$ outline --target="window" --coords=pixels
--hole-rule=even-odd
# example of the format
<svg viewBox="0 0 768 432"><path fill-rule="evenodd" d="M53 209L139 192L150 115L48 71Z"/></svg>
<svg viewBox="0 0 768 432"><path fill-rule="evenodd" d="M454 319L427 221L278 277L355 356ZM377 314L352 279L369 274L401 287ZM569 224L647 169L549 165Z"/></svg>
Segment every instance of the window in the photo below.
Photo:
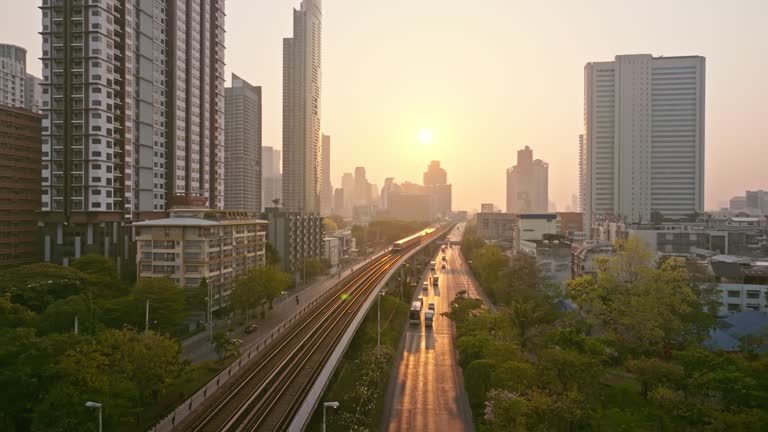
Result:
<svg viewBox="0 0 768 432"><path fill-rule="evenodd" d="M740 291L730 290L728 292L728 298L739 298L741 297L741 293Z"/></svg>
<svg viewBox="0 0 768 432"><path fill-rule="evenodd" d="M746 297L749 299L759 299L760 297L760 292L755 290L748 290L746 294Z"/></svg>
<svg viewBox="0 0 768 432"><path fill-rule="evenodd" d="M101 208L101 203L99 202L92 202L91 205L92 208Z"/></svg>
<svg viewBox="0 0 768 432"><path fill-rule="evenodd" d="M740 312L741 310L741 305L739 304L728 304L727 306L727 310L730 312Z"/></svg>
<svg viewBox="0 0 768 432"><path fill-rule="evenodd" d="M91 191L91 195L101 195L101 190L95 189Z"/></svg>

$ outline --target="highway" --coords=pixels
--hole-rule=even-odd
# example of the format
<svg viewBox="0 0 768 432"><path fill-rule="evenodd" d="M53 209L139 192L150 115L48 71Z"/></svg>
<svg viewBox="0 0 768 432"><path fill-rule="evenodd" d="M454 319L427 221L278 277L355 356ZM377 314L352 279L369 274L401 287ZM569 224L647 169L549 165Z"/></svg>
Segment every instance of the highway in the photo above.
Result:
<svg viewBox="0 0 768 432"><path fill-rule="evenodd" d="M281 431L286 429L334 348L366 300L391 268L396 265L405 251L398 253L387 253L342 281L336 292L294 324L271 346L236 378L232 380L196 412L174 429L194 432L213 431Z"/></svg>
<svg viewBox="0 0 768 432"><path fill-rule="evenodd" d="M473 425L470 408L464 393L463 383L454 348L454 332L452 322L439 314L449 311L451 301L459 291L466 290L469 296L488 300L474 282L457 246L447 248L447 269L440 269L441 253L436 256L439 284L436 290L431 285L427 293L422 292L421 284L428 275L428 268L415 295L425 297L424 308L430 303L435 303L436 311L433 328L425 328L423 316L420 326L409 325L395 375L391 379L387 397L389 413L385 413L384 424L385 430L392 432L412 431L419 432L473 431ZM463 233L463 225L458 225L449 236L455 241L459 241Z"/></svg>

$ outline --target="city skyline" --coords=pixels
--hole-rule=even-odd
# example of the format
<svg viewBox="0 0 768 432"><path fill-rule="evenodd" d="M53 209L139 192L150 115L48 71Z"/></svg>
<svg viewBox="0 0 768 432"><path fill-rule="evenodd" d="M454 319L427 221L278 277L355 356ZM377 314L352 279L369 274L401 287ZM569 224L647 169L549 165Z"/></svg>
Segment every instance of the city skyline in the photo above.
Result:
<svg viewBox="0 0 768 432"><path fill-rule="evenodd" d="M693 54L707 57L706 157L705 209L717 208L745 189L763 189L768 177L761 173L759 158L742 158L742 152L728 151L738 144L745 153L758 152L768 133L768 125L748 120L767 116L768 108L759 102L768 97L768 84L758 78L768 59L753 55L753 42L768 40L768 32L759 22L768 12L768 5L755 1L742 3L738 9L714 2L680 2L667 6L663 17L652 15L654 1L644 11L597 0L586 7L562 2L548 8L524 5L512 12L512 4L494 0L485 7L465 11L458 2L444 1L438 9L435 1L411 2L396 0L378 16L369 17L359 2L325 1L323 84L323 131L335 137L331 178L338 179L345 169L366 163L371 180L379 184L390 175L401 181L418 181L421 166L436 158L453 173L455 208L476 209L482 201L504 206L504 170L514 163L514 149L530 144L550 166L550 197L561 207L570 202L571 195L577 193L578 149L574 138L582 129L583 67L588 61L612 59L615 55L644 53L667 56ZM236 70L264 89L264 145L281 146L282 38L291 34L291 8L299 6L299 1L266 0L257 4L241 0L227 1L227 75ZM28 72L40 76L40 12L34 1L27 7L14 7L14 13L0 17L0 40L28 49ZM401 19L400 35L392 38L375 38L395 16ZM515 38L544 31L553 33L537 45L517 43ZM444 37L465 55L451 57L446 49L431 43ZM463 19L470 30L460 36L440 33ZM433 143L425 146L417 141L423 127L434 131ZM382 56L409 66L399 71L377 63ZM506 45L510 55L495 67L487 66ZM708 30L724 23L735 23L728 32L715 34ZM514 16L516 25L499 27L504 16ZM537 77L548 82L545 87L531 86L527 82ZM573 34L569 21L582 21L582 31ZM685 18L694 5L699 12L695 21ZM462 108L477 107L460 123ZM530 68L521 59L527 56L540 67ZM472 88L454 87L456 82L472 82ZM600 32L601 17L611 17ZM470 144L474 154L459 151ZM401 104L406 94L413 96L407 104ZM442 30L435 22L451 23ZM508 103L523 98L526 104ZM359 103L377 99L377 104ZM545 120L556 126L542 126ZM488 45L488 37L498 41ZM480 78L479 70L489 71ZM11 0L0 0L5 7Z"/></svg>

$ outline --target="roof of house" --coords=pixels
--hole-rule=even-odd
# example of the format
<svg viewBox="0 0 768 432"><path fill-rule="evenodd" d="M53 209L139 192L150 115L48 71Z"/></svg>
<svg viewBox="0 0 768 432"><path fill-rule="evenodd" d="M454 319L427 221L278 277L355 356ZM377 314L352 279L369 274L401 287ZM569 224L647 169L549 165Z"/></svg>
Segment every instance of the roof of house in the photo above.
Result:
<svg viewBox="0 0 768 432"><path fill-rule="evenodd" d="M208 226L225 225L235 223L254 223L267 224L268 221L259 219L243 220L244 219L222 220L213 220L191 217L176 217L172 218L167 218L137 222L133 223L132 226L143 227L151 227L155 226L159 227L182 226L196 226L203 227Z"/></svg>

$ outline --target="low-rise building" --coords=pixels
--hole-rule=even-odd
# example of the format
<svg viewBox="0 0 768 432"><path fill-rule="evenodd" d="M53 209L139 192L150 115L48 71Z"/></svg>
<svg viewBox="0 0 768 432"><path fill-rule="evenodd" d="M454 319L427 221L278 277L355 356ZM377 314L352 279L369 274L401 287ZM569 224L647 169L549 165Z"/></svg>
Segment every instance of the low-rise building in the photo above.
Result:
<svg viewBox="0 0 768 432"><path fill-rule="evenodd" d="M542 240L545 235L558 234L560 229L560 224L557 214L553 213L543 213L539 214L521 214L517 215L518 219L516 236L515 237L515 249L520 250L520 241L527 240Z"/></svg>
<svg viewBox="0 0 768 432"><path fill-rule="evenodd" d="M272 207L265 210L264 217L269 223L267 230L267 241L275 247L281 259L281 265L284 271L296 275L300 275L303 268L305 258L316 258L323 257L324 235L323 217L315 214L285 211L281 208Z"/></svg>
<svg viewBox="0 0 768 432"><path fill-rule="evenodd" d="M206 279L213 292L212 310L228 304L235 279L252 268L265 265L265 229L267 221L259 219L258 213L242 211L219 211L202 208L172 208L168 218L143 221L132 224L135 234L137 250L137 270L139 278L169 277L179 286L187 288L198 287L202 279Z"/></svg>
<svg viewBox="0 0 768 432"><path fill-rule="evenodd" d="M486 212L476 213L477 227L477 236L485 240L497 240L514 241L518 222L517 215L509 213Z"/></svg>
<svg viewBox="0 0 768 432"><path fill-rule="evenodd" d="M544 240L521 240L520 245L519 252L534 257L539 267L546 276L562 290L565 281L571 278L571 244L565 237L558 235L546 235Z"/></svg>
<svg viewBox="0 0 768 432"><path fill-rule="evenodd" d="M340 240L339 238L327 236L324 239L324 257L327 261L330 267L328 272L335 273L339 269L343 259L342 255L343 251Z"/></svg>
<svg viewBox="0 0 768 432"><path fill-rule="evenodd" d="M751 311L768 312L768 261L755 260L748 257L725 255L717 255L708 259L711 269L717 281L717 286L721 299L719 315L723 316L744 311Z"/></svg>
<svg viewBox="0 0 768 432"><path fill-rule="evenodd" d="M584 240L586 236L583 229L584 222L583 213L579 212L557 212L559 223L559 234L565 236L575 242L580 242Z"/></svg>

